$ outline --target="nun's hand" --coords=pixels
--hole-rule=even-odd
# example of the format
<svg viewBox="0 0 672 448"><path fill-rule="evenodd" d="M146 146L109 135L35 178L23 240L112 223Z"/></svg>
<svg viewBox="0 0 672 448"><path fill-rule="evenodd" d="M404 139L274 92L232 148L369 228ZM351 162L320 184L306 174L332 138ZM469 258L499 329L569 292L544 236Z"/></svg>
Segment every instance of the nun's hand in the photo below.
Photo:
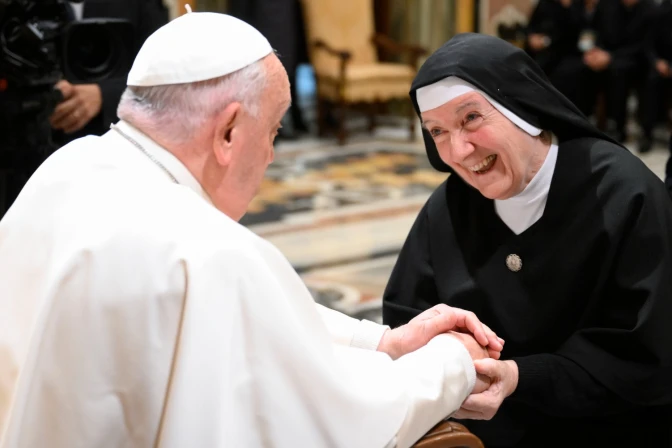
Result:
<svg viewBox="0 0 672 448"><path fill-rule="evenodd" d="M451 331L461 331L470 333L478 343L487 349L489 355L497 360L503 348L504 341L478 319L475 314L469 311L451 307L444 304L439 304L418 315L407 324L385 332L377 349L386 353L395 359L414 351L425 345L436 336Z"/></svg>
<svg viewBox="0 0 672 448"><path fill-rule="evenodd" d="M461 408L451 416L458 419L490 420L494 417L505 398L512 394L516 389L518 381L518 368L516 362L511 360L501 361L490 359L483 359L473 361L477 374L484 375L490 378L491 382L490 386L484 391L479 393L473 393L463 402Z"/></svg>

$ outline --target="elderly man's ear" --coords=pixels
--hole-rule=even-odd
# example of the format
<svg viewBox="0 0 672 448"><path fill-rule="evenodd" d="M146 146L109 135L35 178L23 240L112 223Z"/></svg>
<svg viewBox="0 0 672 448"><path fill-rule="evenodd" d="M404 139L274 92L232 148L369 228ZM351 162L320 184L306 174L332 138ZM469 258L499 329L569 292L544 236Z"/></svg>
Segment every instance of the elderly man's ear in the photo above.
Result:
<svg viewBox="0 0 672 448"><path fill-rule="evenodd" d="M241 104L237 102L233 102L221 111L215 118L216 125L214 134L213 149L217 162L223 166L229 165L237 140L241 138L240 120L242 115L241 110Z"/></svg>

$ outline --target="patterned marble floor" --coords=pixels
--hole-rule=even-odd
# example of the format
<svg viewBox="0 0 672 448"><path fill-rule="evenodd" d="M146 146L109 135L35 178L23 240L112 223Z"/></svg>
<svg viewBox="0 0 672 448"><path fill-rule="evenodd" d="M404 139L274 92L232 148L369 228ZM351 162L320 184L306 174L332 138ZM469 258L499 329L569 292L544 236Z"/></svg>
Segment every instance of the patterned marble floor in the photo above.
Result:
<svg viewBox="0 0 672 448"><path fill-rule="evenodd" d="M409 143L403 127L382 129L374 136L356 136L346 147L338 147L333 140L306 139L278 145L276 161L269 170L259 195L242 222L278 247L300 273L317 301L351 315L380 321L380 299L402 244L419 210L433 190L446 177L430 169L421 142ZM658 176L663 177L668 151L662 143L665 136L661 135L655 149L640 157ZM636 154L632 145L626 145Z"/></svg>

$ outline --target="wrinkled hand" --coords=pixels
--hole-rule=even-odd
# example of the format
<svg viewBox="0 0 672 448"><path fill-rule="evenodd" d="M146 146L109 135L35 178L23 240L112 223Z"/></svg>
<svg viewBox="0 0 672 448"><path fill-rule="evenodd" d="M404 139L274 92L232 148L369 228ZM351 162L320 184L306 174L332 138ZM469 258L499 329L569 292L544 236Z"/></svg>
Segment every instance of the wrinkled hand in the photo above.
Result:
<svg viewBox="0 0 672 448"><path fill-rule="evenodd" d="M656 61L656 69L662 77L670 77L672 74L669 63L666 60L660 59Z"/></svg>
<svg viewBox="0 0 672 448"><path fill-rule="evenodd" d="M491 359L484 359L474 361L477 373L489 377L491 382L489 388L482 392L478 393L472 393L462 404L459 410L453 414L453 418L462 419L490 420L494 417L505 398L512 394L516 389L518 382L518 368L516 363L510 360L502 361Z"/></svg>
<svg viewBox="0 0 672 448"><path fill-rule="evenodd" d="M457 329L471 333L479 344L486 347L489 355L498 360L504 343L490 328L480 322L474 313L457 308L450 307L444 304L440 304L429 309L414 318L407 324L385 332L378 347L378 351L386 352L392 359L396 359L406 354L414 351L424 346L435 336Z"/></svg>
<svg viewBox="0 0 672 448"><path fill-rule="evenodd" d="M56 108L50 119L50 123L53 129L62 130L66 133L72 133L81 129L95 117L100 112L102 105L102 94L100 88L97 84L88 84L74 85L64 80L60 80L55 87L62 91L64 99Z"/></svg>
<svg viewBox="0 0 672 448"><path fill-rule="evenodd" d="M453 331L447 333L459 340L465 347L474 361L491 357L490 356L488 350L477 342L472 335ZM485 390L490 386L491 382L490 378L484 375L477 373L476 382L472 394L483 392Z"/></svg>

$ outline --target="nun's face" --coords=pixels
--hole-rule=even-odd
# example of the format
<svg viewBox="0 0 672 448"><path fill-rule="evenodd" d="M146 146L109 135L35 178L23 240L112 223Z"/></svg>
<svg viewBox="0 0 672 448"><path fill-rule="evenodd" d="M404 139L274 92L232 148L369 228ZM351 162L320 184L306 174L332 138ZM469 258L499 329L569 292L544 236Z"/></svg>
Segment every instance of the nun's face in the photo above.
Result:
<svg viewBox="0 0 672 448"><path fill-rule="evenodd" d="M492 199L507 199L523 191L542 165L548 150L548 146L541 144L539 138L531 136L515 125L495 108L479 93L473 92L458 97L439 107L422 113L423 126L429 131L433 138L441 158L457 174L470 185L477 189L486 197Z"/></svg>

